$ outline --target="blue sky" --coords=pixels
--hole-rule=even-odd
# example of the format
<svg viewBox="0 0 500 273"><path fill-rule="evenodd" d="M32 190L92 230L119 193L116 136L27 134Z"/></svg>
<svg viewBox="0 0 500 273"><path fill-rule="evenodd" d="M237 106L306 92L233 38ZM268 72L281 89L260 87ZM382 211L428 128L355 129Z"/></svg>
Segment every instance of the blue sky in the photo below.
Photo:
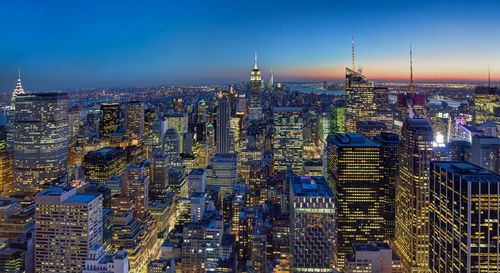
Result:
<svg viewBox="0 0 500 273"><path fill-rule="evenodd" d="M13 90L16 80L17 68L21 67L24 86L31 90L97 87L108 87L189 83L238 82L248 79L253 62L253 51L258 52L261 69L265 79L272 68L277 80L309 80L342 78L343 68L351 64L351 36L355 37L357 65L361 65L368 77L379 79L406 79L408 72L408 49L411 41L414 48L415 76L417 80L441 79L464 80L478 80L486 77L488 65L491 65L493 79L500 78L500 4L492 1L258 1L140 1L90 1L1 1L0 9L0 91Z"/></svg>

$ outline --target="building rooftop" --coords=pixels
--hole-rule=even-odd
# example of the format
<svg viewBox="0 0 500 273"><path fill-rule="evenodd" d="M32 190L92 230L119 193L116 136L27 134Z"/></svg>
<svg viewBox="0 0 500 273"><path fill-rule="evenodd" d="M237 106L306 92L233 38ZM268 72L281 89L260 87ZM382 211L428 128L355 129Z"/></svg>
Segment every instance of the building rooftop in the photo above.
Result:
<svg viewBox="0 0 500 273"><path fill-rule="evenodd" d="M190 174L197 175L203 175L206 171L206 169L196 168L194 170L193 168Z"/></svg>
<svg viewBox="0 0 500 273"><path fill-rule="evenodd" d="M38 194L40 196L60 196L74 189L73 187L52 187L43 191Z"/></svg>
<svg viewBox="0 0 500 273"><path fill-rule="evenodd" d="M291 181L294 197L333 197L334 195L332 190L323 176L292 176Z"/></svg>
<svg viewBox="0 0 500 273"><path fill-rule="evenodd" d="M344 134L336 133L338 134L328 136L329 142L330 142L335 145L339 146L348 147L378 147L381 145L362 134L358 133L350 133Z"/></svg>
<svg viewBox="0 0 500 273"><path fill-rule="evenodd" d="M303 110L303 108L301 107L274 107L273 110L273 112L302 112Z"/></svg>
<svg viewBox="0 0 500 273"><path fill-rule="evenodd" d="M493 182L500 183L500 175L497 174L490 171L468 162L462 162L440 161L435 161L430 163L438 166L455 175L457 175L466 180L470 182Z"/></svg>
<svg viewBox="0 0 500 273"><path fill-rule="evenodd" d="M102 194L86 193L78 193L64 200L65 203L88 203L92 201Z"/></svg>

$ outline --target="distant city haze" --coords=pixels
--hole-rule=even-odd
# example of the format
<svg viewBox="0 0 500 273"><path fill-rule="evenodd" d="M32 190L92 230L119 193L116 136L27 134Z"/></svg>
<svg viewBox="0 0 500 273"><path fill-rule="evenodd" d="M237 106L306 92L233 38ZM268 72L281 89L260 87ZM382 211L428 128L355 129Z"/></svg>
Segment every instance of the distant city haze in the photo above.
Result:
<svg viewBox="0 0 500 273"><path fill-rule="evenodd" d="M283 2L253 1L160 1L153 3L90 0L82 2L69 1L3 1L0 6L0 91L13 91L20 66L25 90L56 90L74 88L142 86L148 85L204 83L234 83L248 80L248 69L252 67L254 51L258 52L262 78L267 81L272 68L276 82L338 80L344 77L344 66L351 66L351 37L354 36L356 51L356 65L363 68L363 74L375 80L408 80L408 45L413 44L415 81L486 81L489 65L493 83L500 78L500 36L499 5L494 1L290 1Z"/></svg>

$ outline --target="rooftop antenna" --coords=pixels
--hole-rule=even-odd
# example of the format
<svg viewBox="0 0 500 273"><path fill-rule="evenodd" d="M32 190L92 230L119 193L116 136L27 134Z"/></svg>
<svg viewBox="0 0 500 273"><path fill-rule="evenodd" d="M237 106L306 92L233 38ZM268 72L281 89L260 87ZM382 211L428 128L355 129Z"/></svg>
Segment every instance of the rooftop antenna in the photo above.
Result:
<svg viewBox="0 0 500 273"><path fill-rule="evenodd" d="M257 62L257 53L255 50L254 68L254 69L258 69Z"/></svg>
<svg viewBox="0 0 500 273"><path fill-rule="evenodd" d="M352 35L352 70L355 71L355 58L354 43L354 38Z"/></svg>
<svg viewBox="0 0 500 273"><path fill-rule="evenodd" d="M410 87L409 85L410 89L410 93L413 94L414 92L414 85L413 72L412 55L412 46L410 42Z"/></svg>

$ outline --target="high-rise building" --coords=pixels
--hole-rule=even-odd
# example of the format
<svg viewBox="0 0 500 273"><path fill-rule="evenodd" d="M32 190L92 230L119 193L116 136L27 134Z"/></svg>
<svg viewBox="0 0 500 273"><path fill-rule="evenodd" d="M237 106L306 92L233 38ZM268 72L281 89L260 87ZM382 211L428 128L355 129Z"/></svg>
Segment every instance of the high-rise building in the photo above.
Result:
<svg viewBox="0 0 500 273"><path fill-rule="evenodd" d="M328 139L328 181L337 199L335 222L337 239L335 244L336 268L343 268L345 263L345 255L351 254L353 242L365 243L373 241L382 241L386 239L385 228L386 201L385 196L385 190L387 182L384 178L382 151L381 145L365 136L358 133L332 134Z"/></svg>
<svg viewBox="0 0 500 273"><path fill-rule="evenodd" d="M291 272L335 272L333 268L334 260L334 255L335 225L334 221L335 209L335 197L331 188L323 177L310 177L292 176L290 179L290 212L291 218L290 225L292 253L292 268Z"/></svg>
<svg viewBox="0 0 500 273"><path fill-rule="evenodd" d="M474 91L474 120L476 124L480 124L487 121L495 118L495 108L500 106L495 105L499 99L500 101L500 89L495 87L487 86L478 86Z"/></svg>
<svg viewBox="0 0 500 273"><path fill-rule="evenodd" d="M25 92L22 86L20 74L20 69L19 72L16 86L14 90L13 91L11 99L11 103L7 113L7 134L6 143L7 149L12 149L14 144L14 137L16 128L15 127L15 101L17 96L25 94Z"/></svg>
<svg viewBox="0 0 500 273"><path fill-rule="evenodd" d="M85 261L85 266L82 273L129 273L129 268L128 253L124 249L120 249L113 255L109 255L106 253L101 245L94 245L90 250L87 258Z"/></svg>
<svg viewBox="0 0 500 273"><path fill-rule="evenodd" d="M187 272L200 273L212 268L215 268L220 257L220 251L223 233L223 226L222 221L212 220L202 222L200 223L188 223L184 225L183 232L182 255L182 272Z"/></svg>
<svg viewBox="0 0 500 273"><path fill-rule="evenodd" d="M38 191L41 185L49 183L55 180L60 179L66 175L68 154L68 95L65 93L33 93L18 95L15 100L15 117L14 154L14 171L15 189L19 191Z"/></svg>
<svg viewBox="0 0 500 273"><path fill-rule="evenodd" d="M99 133L99 137L109 137L112 133L117 131L120 125L120 105L117 103L103 103L100 107Z"/></svg>
<svg viewBox="0 0 500 273"><path fill-rule="evenodd" d="M174 273L176 272L175 265L175 260L172 258L168 259L160 259L151 261L148 265L147 269L147 273Z"/></svg>
<svg viewBox="0 0 500 273"><path fill-rule="evenodd" d="M346 82L345 86L346 94L345 122L346 128L345 132L353 133L357 131L356 127L358 121L368 121L373 118L377 107L375 101L374 82L366 79L363 75L348 68L346 68Z"/></svg>
<svg viewBox="0 0 500 273"><path fill-rule="evenodd" d="M430 166L429 235L429 262L430 272L435 273L468 272L472 273L487 272L500 272L500 248L499 243L500 225L498 224L500 207L500 176L487 170L466 162L431 162Z"/></svg>
<svg viewBox="0 0 500 273"><path fill-rule="evenodd" d="M396 213L395 238L396 250L402 261L405 272L414 273L424 273L428 271L428 233L429 189L428 181L429 175L429 164L432 159L433 149L433 134L432 129L427 119L416 119L408 118L403 125L399 150L400 163L399 166L399 174L396 184L396 202L395 200Z"/></svg>
<svg viewBox="0 0 500 273"><path fill-rule="evenodd" d="M207 170L205 169L194 169L189 173L188 177L188 181L189 195L193 194L195 192L205 192L206 187L207 183Z"/></svg>
<svg viewBox="0 0 500 273"><path fill-rule="evenodd" d="M343 271L345 273L404 273L403 269L401 265L401 261L389 244L384 242L373 242L371 243L357 243L353 244L353 254L348 256L346 260L346 265Z"/></svg>
<svg viewBox="0 0 500 273"><path fill-rule="evenodd" d="M163 141L163 151L165 151L170 160L170 162L178 162L179 160L180 152L179 147L180 149L179 136L176 130L177 129L167 129L164 136Z"/></svg>
<svg viewBox="0 0 500 273"><path fill-rule="evenodd" d="M273 141L274 165L274 172L286 171L287 167L291 167L295 174L301 175L303 167L303 131L302 107L276 107L273 109L274 121Z"/></svg>
<svg viewBox="0 0 500 273"><path fill-rule="evenodd" d="M393 238L395 229L395 200L396 178L398 176L399 164L399 156L398 152L399 146L399 138L397 134L389 133L383 133L379 136L374 137L374 140L382 146L382 154L381 154L383 162L383 178L385 182L384 192L385 205L386 205L384 217L385 225L385 234L386 238Z"/></svg>
<svg viewBox="0 0 500 273"><path fill-rule="evenodd" d="M14 165L13 151L8 149L0 151L0 195L5 196L10 194L14 192L14 181L13 177Z"/></svg>
<svg viewBox="0 0 500 273"><path fill-rule="evenodd" d="M125 133L130 137L137 140L141 138L144 134L144 106L142 102L136 101L132 101L124 104L124 125Z"/></svg>
<svg viewBox="0 0 500 273"><path fill-rule="evenodd" d="M163 151L153 151L151 158L151 178L150 191L149 195L151 200L157 201L161 201L165 199L169 193L168 188L168 176L170 167L168 155Z"/></svg>
<svg viewBox="0 0 500 273"><path fill-rule="evenodd" d="M121 187L121 193L122 195L130 197L132 200L133 209L134 213L134 217L141 219L146 212L148 206L149 194L149 178L147 177L146 170L145 166L140 164L129 164L126 168L122 176Z"/></svg>
<svg viewBox="0 0 500 273"><path fill-rule="evenodd" d="M102 196L99 194L77 193L77 189L69 187L53 187L39 193L35 198L36 209L35 220L36 218L35 231L35 272L81 272L84 267L89 251L96 245L101 244L103 235Z"/></svg>
<svg viewBox="0 0 500 273"><path fill-rule="evenodd" d="M122 148L118 147L105 147L95 151L91 151L85 155L82 164L82 166L85 172L85 177L95 181L99 181L101 183L106 183L112 175L116 175L121 176L126 166L126 153Z"/></svg>
<svg viewBox="0 0 500 273"><path fill-rule="evenodd" d="M372 138L379 135L383 133L387 133L393 130L388 130L387 125L382 122L378 121L358 121L356 126L357 128L357 132L366 136Z"/></svg>
<svg viewBox="0 0 500 273"><path fill-rule="evenodd" d="M330 134L341 133L345 133L345 110L345 102L338 102L337 104L330 107L331 115L330 130Z"/></svg>
<svg viewBox="0 0 500 273"><path fill-rule="evenodd" d="M220 197L223 198L226 193L231 193L233 189L233 186L237 183L238 179L238 158L237 154L216 154L212 157L210 165L207 168L207 185L220 187Z"/></svg>
<svg viewBox="0 0 500 273"><path fill-rule="evenodd" d="M217 111L217 116L216 139L216 153L225 154L230 153L230 143L231 145L230 136L230 116L231 112L229 103L227 98L223 97L218 100Z"/></svg>
<svg viewBox="0 0 500 273"><path fill-rule="evenodd" d="M257 62L257 53L255 53L254 66L254 67L251 72L250 81L250 108L261 108L261 103L262 84L261 73L258 67Z"/></svg>
<svg viewBox="0 0 500 273"><path fill-rule="evenodd" d="M473 136L472 139L471 152L471 162L481 167L496 173L500 174L500 139L496 137L486 136Z"/></svg>
<svg viewBox="0 0 500 273"><path fill-rule="evenodd" d="M181 150L183 147L183 136L187 131L188 133L188 114L184 112L182 113L177 113L173 112L175 113L166 113L164 117L168 120L168 128L173 129L175 129L177 134L178 134L179 144L179 152L185 152Z"/></svg>

